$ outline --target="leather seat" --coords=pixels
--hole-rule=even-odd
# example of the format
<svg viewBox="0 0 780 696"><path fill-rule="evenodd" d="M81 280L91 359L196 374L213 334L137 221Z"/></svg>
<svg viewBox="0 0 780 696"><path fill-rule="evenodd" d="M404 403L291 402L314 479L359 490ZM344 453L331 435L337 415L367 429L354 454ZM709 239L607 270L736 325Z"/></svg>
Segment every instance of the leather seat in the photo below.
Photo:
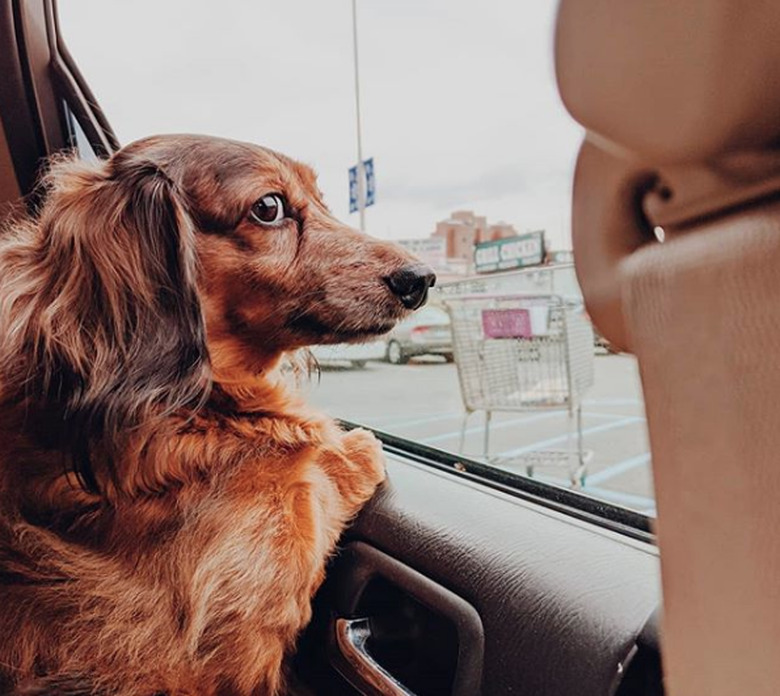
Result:
<svg viewBox="0 0 780 696"><path fill-rule="evenodd" d="M555 39L557 74L563 102L587 132L578 160L574 186L573 233L576 266L589 313L607 339L637 354L643 384L653 460L664 597L662 640L668 694L677 695L776 694L780 683L780 593L777 589L780 566L780 357L780 98L780 5L767 1L707 0L609 2L605 0L562 0Z"/></svg>

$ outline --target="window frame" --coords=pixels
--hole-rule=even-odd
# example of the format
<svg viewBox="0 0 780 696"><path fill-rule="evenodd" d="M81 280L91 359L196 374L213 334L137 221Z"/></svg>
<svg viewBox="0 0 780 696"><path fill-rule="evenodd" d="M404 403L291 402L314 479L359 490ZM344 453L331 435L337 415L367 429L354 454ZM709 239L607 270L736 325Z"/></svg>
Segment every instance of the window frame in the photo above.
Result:
<svg viewBox="0 0 780 696"><path fill-rule="evenodd" d="M108 157L119 148L119 142L61 37L55 0L13 0L0 8L0 35L8 39L10 50L0 52L0 72L5 76L0 85L0 102L14 107L3 107L1 116L19 190L31 209L35 208L41 194L36 187L41 168L53 152L76 149L76 135L71 118L75 118L97 156Z"/></svg>
<svg viewBox="0 0 780 696"><path fill-rule="evenodd" d="M597 499L575 490L561 487L495 467L482 462L435 448L359 423L341 419L340 424L348 430L360 428L371 431L382 443L384 451L468 480L556 511L645 543L656 544L656 537L652 527L653 519L639 512Z"/></svg>

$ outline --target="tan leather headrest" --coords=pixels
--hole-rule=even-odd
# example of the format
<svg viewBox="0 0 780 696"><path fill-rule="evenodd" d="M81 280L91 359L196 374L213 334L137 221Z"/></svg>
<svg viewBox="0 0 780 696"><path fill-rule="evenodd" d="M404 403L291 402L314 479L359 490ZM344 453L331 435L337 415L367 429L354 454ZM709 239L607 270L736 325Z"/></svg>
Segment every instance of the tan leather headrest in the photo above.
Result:
<svg viewBox="0 0 780 696"><path fill-rule="evenodd" d="M559 88L566 107L578 122L613 145L633 152L654 163L704 161L734 150L760 148L780 143L780 3L767 0L561 0L556 36L556 66Z"/></svg>

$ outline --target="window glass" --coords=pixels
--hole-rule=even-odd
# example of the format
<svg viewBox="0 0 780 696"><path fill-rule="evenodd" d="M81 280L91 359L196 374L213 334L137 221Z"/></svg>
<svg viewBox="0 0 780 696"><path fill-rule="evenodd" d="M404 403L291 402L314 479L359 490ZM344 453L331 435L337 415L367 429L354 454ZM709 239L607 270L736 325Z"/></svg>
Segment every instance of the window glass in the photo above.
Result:
<svg viewBox="0 0 780 696"><path fill-rule="evenodd" d="M75 147L76 151L81 159L88 161L95 161L99 158L93 147L75 115L66 103L63 103L63 108L70 127L72 143Z"/></svg>
<svg viewBox="0 0 780 696"><path fill-rule="evenodd" d="M589 324L573 269L569 218L573 168L582 132L566 113L556 93L552 52L555 2L435 0L357 0L357 22L363 159L372 159L374 203L365 212L367 234L400 242L436 269L438 279L427 308L380 339L367 344L314 348L323 372L309 387L310 399L330 414L559 486L576 486L588 495L652 515L654 506L644 411L634 358L616 354ZM352 6L347 0L293 0L283 3L157 1L83 0L60 6L62 27L72 52L123 143L159 132L201 132L260 143L315 165L327 203L339 218L358 227L358 213L350 213L349 169L357 163L356 109Z"/></svg>

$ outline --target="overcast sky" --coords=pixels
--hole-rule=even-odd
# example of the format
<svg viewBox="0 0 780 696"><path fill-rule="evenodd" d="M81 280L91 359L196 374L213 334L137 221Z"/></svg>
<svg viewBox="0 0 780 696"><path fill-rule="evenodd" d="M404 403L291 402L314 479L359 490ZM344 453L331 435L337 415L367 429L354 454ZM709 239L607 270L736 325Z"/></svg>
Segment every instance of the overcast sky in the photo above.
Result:
<svg viewBox="0 0 780 696"><path fill-rule="evenodd" d="M562 107L555 88L552 53L555 1L539 0L357 0L364 157L374 157L378 203L367 210L367 231L375 236L395 239L429 236L437 221L457 209L472 209L494 221L509 221L521 231L545 228L554 248L569 247L571 175L581 132ZM60 3L62 29L71 50L123 144L152 133L191 132L219 135L264 144L315 166L328 204L338 217L358 226L358 214L348 215L348 169L356 160L351 0L133 0L79 0Z"/></svg>

